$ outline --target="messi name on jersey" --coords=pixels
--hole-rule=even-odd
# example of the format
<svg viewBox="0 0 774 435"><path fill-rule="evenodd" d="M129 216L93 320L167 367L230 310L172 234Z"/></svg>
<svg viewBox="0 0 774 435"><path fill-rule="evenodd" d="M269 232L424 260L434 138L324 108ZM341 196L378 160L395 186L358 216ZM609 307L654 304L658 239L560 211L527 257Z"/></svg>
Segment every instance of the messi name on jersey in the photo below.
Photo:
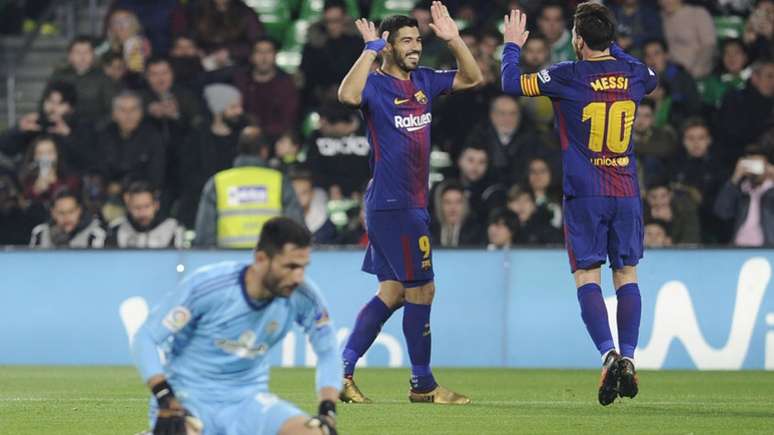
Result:
<svg viewBox="0 0 774 435"><path fill-rule="evenodd" d="M629 79L624 76L618 76L613 75L609 76L598 77L590 83L590 85L594 91L615 90L627 90L629 86Z"/></svg>
<svg viewBox="0 0 774 435"><path fill-rule="evenodd" d="M394 122L396 128L405 128L409 132L420 130L431 124L432 120L432 116L431 113L425 113L420 115L398 116L394 116Z"/></svg>

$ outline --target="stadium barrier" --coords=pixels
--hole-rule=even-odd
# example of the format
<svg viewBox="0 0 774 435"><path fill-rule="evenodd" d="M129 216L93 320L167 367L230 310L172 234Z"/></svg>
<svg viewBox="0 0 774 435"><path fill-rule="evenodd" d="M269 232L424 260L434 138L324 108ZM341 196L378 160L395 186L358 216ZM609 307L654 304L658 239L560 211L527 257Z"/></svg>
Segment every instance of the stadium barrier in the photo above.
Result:
<svg viewBox="0 0 774 435"><path fill-rule="evenodd" d="M144 320L149 307L186 274L205 263L227 260L251 261L248 251L7 251L0 254L0 364L131 364L127 340ZM574 288L564 251L549 249L503 251L435 251L434 258L438 289L432 315L433 339L433 366L557 367L598 368L599 359L581 321ZM636 354L640 367L674 369L774 369L774 292L770 288L774 250L674 250L649 251L639 270L643 300L640 346ZM360 308L376 290L375 278L360 271L361 251L315 251L307 274L324 292L341 341L345 340ZM363 361L363 365L405 367L409 362L402 336L401 313L396 311ZM298 330L285 339L272 356L274 363L286 366L313 365L316 357ZM615 297L607 269L603 283L611 320L615 323Z"/></svg>

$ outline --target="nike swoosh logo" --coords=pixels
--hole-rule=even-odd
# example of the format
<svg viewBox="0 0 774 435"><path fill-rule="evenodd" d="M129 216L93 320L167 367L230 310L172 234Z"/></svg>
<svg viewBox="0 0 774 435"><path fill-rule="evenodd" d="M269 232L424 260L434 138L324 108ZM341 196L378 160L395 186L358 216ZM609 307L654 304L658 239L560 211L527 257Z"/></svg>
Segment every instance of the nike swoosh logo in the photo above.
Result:
<svg viewBox="0 0 774 435"><path fill-rule="evenodd" d="M428 125L426 124L421 126L415 127L409 127L405 129L409 132L411 132L423 129L424 128Z"/></svg>
<svg viewBox="0 0 774 435"><path fill-rule="evenodd" d="M409 99L401 99L395 98L394 100L394 104L396 105L400 105L409 101Z"/></svg>

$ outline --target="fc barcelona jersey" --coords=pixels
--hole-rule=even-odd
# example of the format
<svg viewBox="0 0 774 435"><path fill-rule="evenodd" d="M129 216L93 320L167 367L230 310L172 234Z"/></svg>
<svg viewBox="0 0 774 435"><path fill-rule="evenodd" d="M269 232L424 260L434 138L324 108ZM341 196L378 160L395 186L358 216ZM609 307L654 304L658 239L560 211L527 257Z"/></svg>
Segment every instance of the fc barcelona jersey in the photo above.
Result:
<svg viewBox="0 0 774 435"><path fill-rule="evenodd" d="M369 159L372 175L365 196L366 208L376 210L415 208L426 208L429 184L430 148L430 134L432 118L431 107L434 98L441 94L451 92L455 71L436 70L421 67L411 72L409 80L402 80L379 71L370 74L362 94L361 111L365 120L371 151Z"/></svg>
<svg viewBox="0 0 774 435"><path fill-rule="evenodd" d="M610 55L582 61L571 61L559 63L533 74L520 74L518 63L520 48L510 42L504 49L502 71L503 89L510 94L533 96L544 95L552 98L555 114L555 124L563 151L564 193L567 197L607 196L622 197L639 196L636 165L632 143L632 129L637 107L643 97L657 86L656 74L639 61L614 46Z"/></svg>

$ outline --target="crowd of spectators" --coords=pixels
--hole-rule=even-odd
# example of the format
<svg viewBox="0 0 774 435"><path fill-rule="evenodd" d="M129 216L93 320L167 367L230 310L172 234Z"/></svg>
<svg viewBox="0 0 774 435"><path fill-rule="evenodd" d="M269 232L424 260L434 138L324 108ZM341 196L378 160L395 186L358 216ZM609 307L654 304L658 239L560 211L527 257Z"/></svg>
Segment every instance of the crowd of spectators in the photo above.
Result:
<svg viewBox="0 0 774 435"><path fill-rule="evenodd" d="M281 213L306 223L318 244L366 245L362 199L369 177L369 146L361 114L335 101L337 86L364 46L354 27L354 18L375 13L384 1L329 0L310 14L309 0L289 1L291 18L309 20L297 69L283 70L277 60L289 38L281 39L244 0L114 0L106 12L103 39L78 36L68 46L67 63L54 69L37 109L0 134L0 243L43 247L126 247L145 248L223 245L218 217L221 206L214 180L232 168L257 167L271 171L282 198L273 209L250 213ZM618 22L618 43L658 73L660 84L640 105L632 130L643 202L646 246L702 245L773 246L774 238L774 0L722 0L689 2L681 0L608 0ZM433 243L439 247L486 247L494 250L515 245L562 245L561 147L553 127L553 107L548 97L516 98L500 93L499 72L500 26L503 14L518 7L529 15L531 35L521 54L524 71L536 72L555 62L574 59L570 25L575 1L498 0L494 1L448 0L449 7L484 74L484 85L472 92L445 97L434 104L431 204ZM418 20L423 39L422 64L436 68L454 68L453 58L429 27L429 1L417 1L408 13Z"/></svg>

